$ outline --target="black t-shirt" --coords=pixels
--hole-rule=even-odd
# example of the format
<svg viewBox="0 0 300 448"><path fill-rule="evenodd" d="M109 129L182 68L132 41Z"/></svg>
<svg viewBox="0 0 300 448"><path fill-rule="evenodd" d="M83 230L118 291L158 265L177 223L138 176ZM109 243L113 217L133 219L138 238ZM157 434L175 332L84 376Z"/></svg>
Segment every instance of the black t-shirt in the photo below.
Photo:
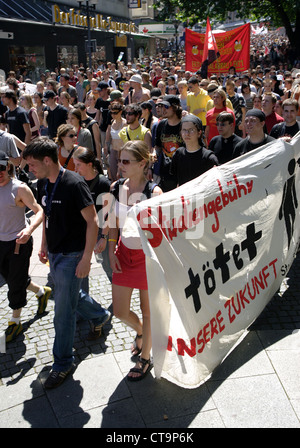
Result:
<svg viewBox="0 0 300 448"><path fill-rule="evenodd" d="M49 253L66 253L82 251L84 249L86 241L86 222L81 214L81 210L89 206L94 204L88 186L82 177L76 173L66 170L56 188L52 202L50 216L48 222L48 229L46 225L46 239ZM46 179L38 180L38 200L46 215ZM48 181L48 198L50 198L54 185Z"/></svg>
<svg viewBox="0 0 300 448"><path fill-rule="evenodd" d="M64 107L62 105L58 104L55 109L51 110L48 106L47 108L48 114L47 118L48 130L48 134L51 139L55 138L57 134L57 130L60 125L66 123L68 116L68 110Z"/></svg>
<svg viewBox="0 0 300 448"><path fill-rule="evenodd" d="M115 79L116 86L119 91L123 92L124 88L124 83L128 80L122 76L120 76Z"/></svg>
<svg viewBox="0 0 300 448"><path fill-rule="evenodd" d="M5 113L5 117L9 126L9 132L14 135L15 135L24 142L25 141L25 137L26 135L23 126L23 124L28 123L30 123L29 119L28 114L24 108L17 106L13 111L9 110Z"/></svg>
<svg viewBox="0 0 300 448"><path fill-rule="evenodd" d="M199 176L210 169L215 165L219 165L219 161L213 152L203 147L197 151L193 152L188 152L185 147L178 148L173 157L170 169L170 171L175 177L178 185L181 185Z"/></svg>
<svg viewBox="0 0 300 448"><path fill-rule="evenodd" d="M110 101L104 100L100 98L98 98L95 105L95 108L99 110L102 114L102 120L99 127L101 131L106 132L108 126L110 122L110 118L109 109Z"/></svg>
<svg viewBox="0 0 300 448"><path fill-rule="evenodd" d="M269 135L265 134L265 137L261 142L253 144L247 137L237 144L234 149L233 154L233 158L235 158L257 148L275 140L274 138Z"/></svg>
<svg viewBox="0 0 300 448"><path fill-rule="evenodd" d="M297 122L293 125L291 126L287 126L285 122L284 122L274 125L269 135L277 139L284 136L291 137L295 136L300 130L300 126L299 122Z"/></svg>
<svg viewBox="0 0 300 448"><path fill-rule="evenodd" d="M235 147L239 142L243 140L243 139L235 134L234 134L228 138L223 138L221 135L213 137L209 144L209 149L212 150L218 159L219 163L222 164L227 162L233 159L233 152Z"/></svg>

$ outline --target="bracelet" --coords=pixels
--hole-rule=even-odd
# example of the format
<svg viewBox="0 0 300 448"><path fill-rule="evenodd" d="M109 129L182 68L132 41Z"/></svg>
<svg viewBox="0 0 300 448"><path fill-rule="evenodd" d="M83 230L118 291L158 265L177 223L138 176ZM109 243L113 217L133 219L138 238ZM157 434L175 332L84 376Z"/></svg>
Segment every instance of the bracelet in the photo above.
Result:
<svg viewBox="0 0 300 448"><path fill-rule="evenodd" d="M117 242L117 240L115 239L108 239L109 242Z"/></svg>
<svg viewBox="0 0 300 448"><path fill-rule="evenodd" d="M100 237L100 239L108 239L108 235L101 234Z"/></svg>

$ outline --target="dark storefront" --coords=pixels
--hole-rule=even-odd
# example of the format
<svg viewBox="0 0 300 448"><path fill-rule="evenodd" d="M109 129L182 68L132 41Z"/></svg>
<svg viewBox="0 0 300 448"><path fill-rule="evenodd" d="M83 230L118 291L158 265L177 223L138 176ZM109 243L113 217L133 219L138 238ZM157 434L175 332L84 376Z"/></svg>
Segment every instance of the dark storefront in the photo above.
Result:
<svg viewBox="0 0 300 448"><path fill-rule="evenodd" d="M88 33L86 16L69 6L55 5L55 3L42 0L16 1L5 2L0 0L0 46L1 62L0 67L6 74L10 69L21 73L26 69L26 75L34 82L39 78L39 74L46 69L53 69L60 66L69 67L73 64L82 64L88 67ZM115 17L105 17L99 12L93 10L90 14L90 39L93 45L92 56L92 64L102 61L115 62L122 51L125 62L139 56L139 45L135 45L139 40L139 36L135 31L134 25L127 19ZM147 54L147 43L143 42Z"/></svg>

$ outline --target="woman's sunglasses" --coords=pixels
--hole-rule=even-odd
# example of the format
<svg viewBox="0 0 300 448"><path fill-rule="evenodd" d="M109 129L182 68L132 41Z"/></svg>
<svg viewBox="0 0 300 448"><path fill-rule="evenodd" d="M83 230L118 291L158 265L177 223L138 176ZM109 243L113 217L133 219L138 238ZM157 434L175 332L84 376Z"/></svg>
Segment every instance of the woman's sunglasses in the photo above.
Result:
<svg viewBox="0 0 300 448"><path fill-rule="evenodd" d="M128 165L134 162L137 162L137 160L122 159L118 159L118 163L125 165Z"/></svg>

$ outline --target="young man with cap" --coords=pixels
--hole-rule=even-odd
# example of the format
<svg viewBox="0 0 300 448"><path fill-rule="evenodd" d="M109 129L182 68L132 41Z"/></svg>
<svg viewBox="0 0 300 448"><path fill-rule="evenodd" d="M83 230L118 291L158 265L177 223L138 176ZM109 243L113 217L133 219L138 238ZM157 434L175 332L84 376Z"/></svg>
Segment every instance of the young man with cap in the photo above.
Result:
<svg viewBox="0 0 300 448"><path fill-rule="evenodd" d="M7 90L2 96L2 101L4 105L8 107L8 109L5 113L5 118L7 122L8 126L9 133L17 136L20 140L26 144L29 144L31 137L31 131L29 118L26 110L18 105L18 100L16 92L12 90Z"/></svg>
<svg viewBox="0 0 300 448"><path fill-rule="evenodd" d="M47 90L44 94L44 101L46 105L46 109L44 112L44 126L48 128L48 134L51 139L55 138L57 134L57 130L60 125L66 123L68 116L68 110L61 105L56 102L57 96L55 92L51 90Z"/></svg>
<svg viewBox="0 0 300 448"><path fill-rule="evenodd" d="M26 293L26 289L35 292L38 300L38 314L42 314L45 310L47 305L48 299L51 293L51 288L47 287L41 287L32 282L28 274L30 259L33 247L32 234L42 221L42 209L37 203L29 187L14 177L14 167L9 161L9 157L2 151L0 151L0 273L8 284L8 295L9 305L13 312L6 331L6 343L14 340L23 330L20 319L22 308L27 304ZM30 209L34 214L29 225L25 213L26 207Z"/></svg>
<svg viewBox="0 0 300 448"><path fill-rule="evenodd" d="M142 86L143 80L142 82L142 77L138 74L133 74L129 80L130 84L130 86L132 89L129 93L126 99L127 101L128 99L128 104L135 103L141 103L150 99L150 91Z"/></svg>
<svg viewBox="0 0 300 448"><path fill-rule="evenodd" d="M246 112L245 123L245 128L247 135L247 137L237 144L234 149L233 154L233 158L235 158L257 148L275 140L274 138L264 133L265 120L265 116L264 112L258 109L253 109Z"/></svg>
<svg viewBox="0 0 300 448"><path fill-rule="evenodd" d="M176 150L172 158L170 173L175 177L177 185L179 186L201 175L213 167L219 165L219 161L214 152L205 148L202 137L203 133L202 121L197 117L191 114L189 114L182 118L181 123L181 133L184 145Z"/></svg>
<svg viewBox="0 0 300 448"><path fill-rule="evenodd" d="M296 135L300 130L300 124L297 120L297 115L299 107L299 104L297 100L290 99L286 99L282 104L283 110L283 114L284 122L274 125L271 131L270 135L275 138L287 137L289 139Z"/></svg>
<svg viewBox="0 0 300 448"><path fill-rule="evenodd" d="M71 371L73 363L73 346L77 314L92 323L92 334L99 337L103 326L110 317L110 313L81 289L82 280L89 275L92 254L97 241L98 229L98 221L93 199L88 186L82 177L72 171L66 170L59 164L57 145L52 140L45 137L38 137L29 144L24 151L24 157L30 169L38 180L38 197L44 211L43 220L43 234L39 256L41 263L46 263L49 258L51 276L54 282L55 288L54 296L55 306L54 326L55 330L55 339L53 349L54 361L53 368L45 384L45 388L53 388L59 386Z"/></svg>
<svg viewBox="0 0 300 448"><path fill-rule="evenodd" d="M165 192L176 188L177 182L175 176L170 174L170 165L174 154L177 149L182 146L183 140L180 131L181 125L182 109L179 97L172 95L165 95L159 105L163 107L162 120L158 123L156 132L155 145L157 156L160 160L159 177L160 177L159 186Z"/></svg>

